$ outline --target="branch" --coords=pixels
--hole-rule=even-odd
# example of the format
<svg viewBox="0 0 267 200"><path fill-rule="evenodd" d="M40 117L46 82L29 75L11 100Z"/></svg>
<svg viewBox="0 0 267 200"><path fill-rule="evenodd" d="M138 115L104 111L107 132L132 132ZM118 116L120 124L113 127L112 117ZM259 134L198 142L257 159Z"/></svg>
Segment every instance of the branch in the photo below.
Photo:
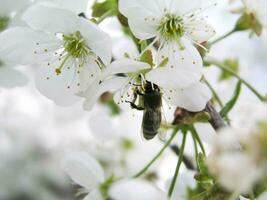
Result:
<svg viewBox="0 0 267 200"><path fill-rule="evenodd" d="M189 158L185 155L183 155L183 162L187 169L195 171L196 169L192 162L191 162L190 158ZM170 146L173 152L178 156L179 156L180 152L180 148L176 145L172 145Z"/></svg>
<svg viewBox="0 0 267 200"><path fill-rule="evenodd" d="M208 102L206 106L205 111L209 113L211 118L209 122L210 122L210 123L215 130L218 130L222 128L227 126L224 121L223 119L211 103L212 102Z"/></svg>

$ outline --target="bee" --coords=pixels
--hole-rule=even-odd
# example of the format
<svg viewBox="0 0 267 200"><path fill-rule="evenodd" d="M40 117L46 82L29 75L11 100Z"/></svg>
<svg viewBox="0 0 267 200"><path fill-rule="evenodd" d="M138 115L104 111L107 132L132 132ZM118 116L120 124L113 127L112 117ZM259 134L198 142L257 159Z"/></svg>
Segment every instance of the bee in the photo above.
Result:
<svg viewBox="0 0 267 200"><path fill-rule="evenodd" d="M161 107L162 109L162 95L160 89L157 85L153 84L150 82L146 82L144 86L143 92L142 92L138 89L136 90L135 97L133 102L128 102L132 105L131 106L133 109L142 110L143 112L142 129L143 135L146 140L150 140L154 138L158 133L161 124L162 118ZM141 106L136 105L135 103L137 99L137 95L139 95L140 99L140 104Z"/></svg>

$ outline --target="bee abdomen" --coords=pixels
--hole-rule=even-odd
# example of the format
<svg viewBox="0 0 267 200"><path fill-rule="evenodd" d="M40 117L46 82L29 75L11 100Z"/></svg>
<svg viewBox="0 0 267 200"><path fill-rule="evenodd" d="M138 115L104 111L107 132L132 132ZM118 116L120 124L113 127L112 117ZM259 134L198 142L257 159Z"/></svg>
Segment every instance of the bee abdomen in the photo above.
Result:
<svg viewBox="0 0 267 200"><path fill-rule="evenodd" d="M157 134L160 127L161 121L161 112L160 112L153 110L149 110L144 112L142 128L143 128L143 135L146 140L150 140L154 138Z"/></svg>
<svg viewBox="0 0 267 200"><path fill-rule="evenodd" d="M143 127L143 135L146 140L150 140L154 138L157 134L157 131L159 130L153 130L152 132L150 128L145 129L147 128Z"/></svg>

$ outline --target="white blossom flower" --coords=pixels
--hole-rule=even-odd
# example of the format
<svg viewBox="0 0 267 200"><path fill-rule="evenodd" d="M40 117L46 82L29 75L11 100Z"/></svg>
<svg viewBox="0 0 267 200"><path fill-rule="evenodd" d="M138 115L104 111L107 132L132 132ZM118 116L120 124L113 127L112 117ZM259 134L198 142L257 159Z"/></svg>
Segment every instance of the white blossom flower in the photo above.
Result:
<svg viewBox="0 0 267 200"><path fill-rule="evenodd" d="M156 0L149 0L145 1L141 0L119 0L119 11L128 18L129 25L134 35L139 39L144 40L154 38L154 42L159 42L159 53L158 57L159 63L167 58L169 61L163 69L159 68L153 71L153 78L156 79L160 76L164 76L165 80L174 87L178 85L174 85L181 76L183 77L182 82L184 85L189 86L199 81L201 76L198 72L202 67L202 60L199 53L192 43L202 46L201 44L213 36L215 32L211 26L207 24L204 18L199 15L201 11L199 0L181 0L183 1L167 0L162 1ZM189 76L185 80L184 75L177 72L183 67L186 73L191 70L196 74L193 76ZM166 75L175 74L172 76L166 77ZM174 75L178 76L175 79ZM166 69L168 72L164 72ZM152 79L152 73L150 76Z"/></svg>
<svg viewBox="0 0 267 200"><path fill-rule="evenodd" d="M138 79L141 74L146 81L150 81L160 87L163 94L163 98L172 106L178 106L194 112L200 111L204 109L208 101L211 97L211 94L207 87L202 83L198 82L187 87L182 82L176 81L181 86L177 88L170 87L173 85L168 84L166 78L172 76L172 73L167 74L167 71L162 72L162 73L166 72L166 77L160 76L156 79L151 79L150 74L155 72L154 71L149 64L129 59L122 59L114 62L110 65L104 74L108 77L113 74L123 73L129 75L126 77L116 77L108 78L102 82L99 86L94 86L86 92L85 110L86 109L90 110L97 99L101 94L109 90L117 91L115 95L115 102L119 104L127 103L133 101L134 97L135 84L139 84L135 80ZM181 68L180 73L182 73L185 71Z"/></svg>
<svg viewBox="0 0 267 200"><path fill-rule="evenodd" d="M167 195L163 192L158 189L157 189L147 182L142 180L138 180L137 179L133 180L123 180L116 183L111 187L109 192L110 196L112 199L121 200L126 200L124 199L131 200L158 200L167 200Z"/></svg>
<svg viewBox="0 0 267 200"><path fill-rule="evenodd" d="M62 162L62 166L64 170L70 177L75 183L83 187L84 189L83 193L90 193L83 199L86 200L104 200L100 191L100 187L105 181L105 175L103 170L101 166L98 162L97 160L83 152L79 153L75 152L76 153L71 153L64 158Z"/></svg>
<svg viewBox="0 0 267 200"><path fill-rule="evenodd" d="M36 84L40 92L60 105L66 106L71 104L77 100L79 95L85 91L97 78L100 74L102 69L111 61L111 44L110 39L107 34L102 31L93 23L76 15L70 11L52 7L48 7L41 5L35 5L27 10L23 17L26 23L33 29L18 27L7 30L1 34L0 39L1 44L0 53L7 59L13 61L18 60L23 64L31 64L35 66L41 66L36 75Z"/></svg>

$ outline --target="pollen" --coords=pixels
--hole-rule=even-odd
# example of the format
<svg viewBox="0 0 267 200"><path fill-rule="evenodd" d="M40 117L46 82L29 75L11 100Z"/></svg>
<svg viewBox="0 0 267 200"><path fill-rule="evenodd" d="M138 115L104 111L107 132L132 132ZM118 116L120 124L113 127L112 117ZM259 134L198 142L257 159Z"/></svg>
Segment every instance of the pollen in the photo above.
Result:
<svg viewBox="0 0 267 200"><path fill-rule="evenodd" d="M61 73L61 69L59 68L57 68L55 69L56 75L60 75Z"/></svg>

